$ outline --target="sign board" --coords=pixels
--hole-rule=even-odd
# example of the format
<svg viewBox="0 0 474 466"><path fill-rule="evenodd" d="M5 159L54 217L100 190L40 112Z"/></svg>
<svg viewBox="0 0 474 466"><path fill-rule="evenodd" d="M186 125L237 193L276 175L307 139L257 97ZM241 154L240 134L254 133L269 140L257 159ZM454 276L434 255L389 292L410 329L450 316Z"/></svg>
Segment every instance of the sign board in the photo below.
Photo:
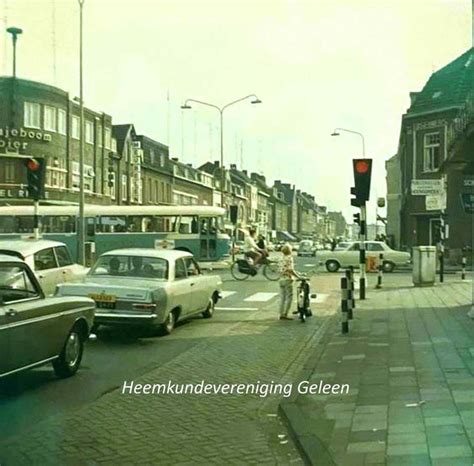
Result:
<svg viewBox="0 0 474 466"><path fill-rule="evenodd" d="M446 209L446 196L442 194L438 195L427 195L425 198L426 206L426 210L442 210Z"/></svg>
<svg viewBox="0 0 474 466"><path fill-rule="evenodd" d="M461 193L461 200L465 213L474 213L474 193Z"/></svg>
<svg viewBox="0 0 474 466"><path fill-rule="evenodd" d="M474 179L470 179L466 178L468 179L464 179L463 183L464 187L474 187Z"/></svg>
<svg viewBox="0 0 474 466"><path fill-rule="evenodd" d="M444 190L443 180L439 179L434 179L418 180L414 179L411 183L411 195L436 195L442 193Z"/></svg>
<svg viewBox="0 0 474 466"><path fill-rule="evenodd" d="M174 249L175 245L175 241L174 240L164 239L156 239L154 245L155 249Z"/></svg>
<svg viewBox="0 0 474 466"><path fill-rule="evenodd" d="M379 197L377 200L377 206L381 208L385 207L385 198L383 197Z"/></svg>

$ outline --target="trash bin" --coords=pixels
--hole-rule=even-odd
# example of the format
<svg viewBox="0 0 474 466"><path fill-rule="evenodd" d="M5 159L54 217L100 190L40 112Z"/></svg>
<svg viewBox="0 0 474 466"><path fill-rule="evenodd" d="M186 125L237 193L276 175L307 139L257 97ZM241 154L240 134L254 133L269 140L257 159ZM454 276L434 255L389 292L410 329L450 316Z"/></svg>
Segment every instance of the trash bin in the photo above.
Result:
<svg viewBox="0 0 474 466"><path fill-rule="evenodd" d="M435 246L419 246L413 248L413 284L416 286L431 286L435 283L436 265L436 261L437 251Z"/></svg>

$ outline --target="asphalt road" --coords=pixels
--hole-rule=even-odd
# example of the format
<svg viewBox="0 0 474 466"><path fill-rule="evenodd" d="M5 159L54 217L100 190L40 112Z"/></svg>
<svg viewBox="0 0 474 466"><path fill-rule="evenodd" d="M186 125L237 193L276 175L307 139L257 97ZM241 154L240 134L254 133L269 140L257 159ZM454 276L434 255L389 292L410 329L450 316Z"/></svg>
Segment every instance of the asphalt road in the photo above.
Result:
<svg viewBox="0 0 474 466"><path fill-rule="evenodd" d="M277 306L277 284L266 280L260 274L242 282L234 281L228 271L224 270L217 272L223 277L224 283L225 298L219 302L214 319L203 319L198 317L179 325L171 336L159 337L138 332L122 331L112 328L101 329L97 339L87 341L81 369L73 378L61 380L56 378L50 365L20 374L0 382L0 431L3 439L26 434L29 428L39 422L57 414L72 410L91 402L122 385L123 381L135 378L172 360L183 352L188 351L204 339L218 333L223 323L227 326L245 319L246 314L269 304L273 300L275 304L275 319L278 315ZM310 271L316 264L315 258L296 258L296 267L301 271ZM256 300L248 301L253 295Z"/></svg>

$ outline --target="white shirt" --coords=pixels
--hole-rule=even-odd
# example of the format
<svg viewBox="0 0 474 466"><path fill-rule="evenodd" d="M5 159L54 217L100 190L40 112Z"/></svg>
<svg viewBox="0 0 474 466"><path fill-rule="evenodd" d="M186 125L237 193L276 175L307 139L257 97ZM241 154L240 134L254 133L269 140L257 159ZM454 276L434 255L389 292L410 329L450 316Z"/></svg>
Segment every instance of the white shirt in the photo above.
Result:
<svg viewBox="0 0 474 466"><path fill-rule="evenodd" d="M253 237L249 235L247 235L244 240L244 243L243 248L244 252L250 252L255 251L255 253L259 249Z"/></svg>

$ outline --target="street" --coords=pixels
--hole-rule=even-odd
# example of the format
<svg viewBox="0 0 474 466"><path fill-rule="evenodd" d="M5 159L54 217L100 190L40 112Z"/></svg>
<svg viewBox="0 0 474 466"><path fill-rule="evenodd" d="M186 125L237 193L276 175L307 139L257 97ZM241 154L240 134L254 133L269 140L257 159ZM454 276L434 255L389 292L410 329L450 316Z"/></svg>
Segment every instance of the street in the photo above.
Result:
<svg viewBox="0 0 474 466"><path fill-rule="evenodd" d="M284 337L296 338L297 342L309 338L324 318L336 304L331 297L338 285L338 275L324 272L312 277L318 297L312 305L317 318L311 319L303 326L296 320L292 322L278 322L278 283L266 280L261 274L241 282L234 280L227 269L209 273L219 273L224 280L223 299L218 303L214 317L209 320L198 317L181 323L170 336L160 337L143 331L102 327L98 333L98 338L88 340L80 371L71 379L57 380L52 371L50 365L22 373L0 382L0 429L3 433L2 441L14 440L23 436L39 422L53 418L59 414L64 415L99 400L102 396L119 388L125 380L133 380L164 366L173 366L174 362L198 351L201 346L220 339L224 350L233 353L232 349L237 349L234 337L244 337L252 346L274 325L291 327ZM304 272L315 268L316 261L313 257L295 258L297 269ZM206 364L201 376L207 378L211 377ZM263 380L270 377L263 371L257 375ZM207 361L210 365L217 366L216 361Z"/></svg>

